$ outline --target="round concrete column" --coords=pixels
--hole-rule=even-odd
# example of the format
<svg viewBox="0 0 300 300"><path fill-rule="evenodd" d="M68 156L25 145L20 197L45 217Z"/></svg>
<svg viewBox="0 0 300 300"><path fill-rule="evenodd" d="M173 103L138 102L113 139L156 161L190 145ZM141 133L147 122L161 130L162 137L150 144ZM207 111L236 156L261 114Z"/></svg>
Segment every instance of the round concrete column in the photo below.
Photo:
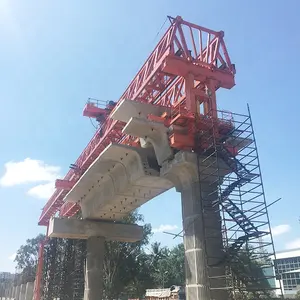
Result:
<svg viewBox="0 0 300 300"><path fill-rule="evenodd" d="M17 286L16 287L15 294L15 298L16 300L20 300L20 290L21 286L19 285Z"/></svg>
<svg viewBox="0 0 300 300"><path fill-rule="evenodd" d="M26 300L31 300L33 299L34 289L34 282L29 282L26 284L25 299Z"/></svg>
<svg viewBox="0 0 300 300"><path fill-rule="evenodd" d="M19 300L25 300L26 285L27 284L21 284L20 289Z"/></svg>
<svg viewBox="0 0 300 300"><path fill-rule="evenodd" d="M103 271L104 249L104 237L91 237L87 239L87 253L86 262L85 281L84 300L97 300L102 299L103 289Z"/></svg>

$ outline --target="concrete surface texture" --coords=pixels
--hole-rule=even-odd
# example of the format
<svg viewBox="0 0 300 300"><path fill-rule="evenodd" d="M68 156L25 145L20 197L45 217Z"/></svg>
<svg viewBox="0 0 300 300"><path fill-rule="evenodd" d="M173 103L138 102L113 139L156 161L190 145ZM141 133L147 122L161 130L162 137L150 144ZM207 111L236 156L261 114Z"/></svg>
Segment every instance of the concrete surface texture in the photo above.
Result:
<svg viewBox="0 0 300 300"><path fill-rule="evenodd" d="M143 227L137 225L121 224L102 221L79 220L77 219L66 219L54 218L50 220L48 231L48 236L51 237L65 238L78 239L87 239L90 237L103 237L107 240L111 240L123 242L135 242L142 239L143 235Z"/></svg>
<svg viewBox="0 0 300 300"><path fill-rule="evenodd" d="M206 182L200 181L198 166L199 160L195 153L187 152L178 152L172 161L164 163L161 170L161 175L173 182L177 190L181 193L182 205L182 213L184 233L185 259L186 287L186 295L188 300L208 300L212 299L219 300L224 300L228 299L227 291L220 289L213 289L225 286L224 276L225 272L224 266L212 267L223 258L222 246L221 223L221 218L218 210L212 207L212 202L217 199L217 185L212 183L215 179L208 177ZM208 159L207 163L210 163Z"/></svg>
<svg viewBox="0 0 300 300"><path fill-rule="evenodd" d="M21 286L20 285L16 287L15 294L15 299L18 300L19 300L20 294L20 290Z"/></svg>
<svg viewBox="0 0 300 300"><path fill-rule="evenodd" d="M104 238L100 237L92 237L87 240L87 253L86 262L85 281L84 300L97 300L102 299L103 289L103 271L104 249Z"/></svg>
<svg viewBox="0 0 300 300"><path fill-rule="evenodd" d="M34 282L28 282L26 285L25 296L25 300L31 300L33 299L34 289Z"/></svg>
<svg viewBox="0 0 300 300"><path fill-rule="evenodd" d="M159 167L156 161L154 153L152 149L141 149L133 148L128 146L111 144L102 153L90 167L66 196L64 201L75 202L79 203L82 209L83 218L92 219L118 220L124 217L131 211L158 195L171 188L172 184L167 180L159 177Z"/></svg>
<svg viewBox="0 0 300 300"><path fill-rule="evenodd" d="M26 286L26 284L21 284L20 289L19 300L25 300Z"/></svg>
<svg viewBox="0 0 300 300"><path fill-rule="evenodd" d="M149 147L153 147L158 164L161 165L165 161L173 157L173 151L169 145L169 142L167 134L168 130L162 122L149 121L147 117L150 114L158 117L165 112L170 112L170 108L153 105L151 104L138 102L124 99L117 105L112 114L112 118L127 123L123 131L123 132L140 138L141 146L145 148Z"/></svg>

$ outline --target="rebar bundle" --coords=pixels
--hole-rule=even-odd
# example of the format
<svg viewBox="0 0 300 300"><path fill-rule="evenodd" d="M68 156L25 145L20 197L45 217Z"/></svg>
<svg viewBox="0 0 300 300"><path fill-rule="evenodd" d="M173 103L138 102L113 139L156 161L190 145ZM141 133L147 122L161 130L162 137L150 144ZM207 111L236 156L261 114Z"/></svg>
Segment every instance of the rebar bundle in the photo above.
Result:
<svg viewBox="0 0 300 300"><path fill-rule="evenodd" d="M86 250L86 242L81 240L61 239L52 238L45 247L43 277L43 299L50 300L57 298L61 300L80 300L83 298L84 286L84 265Z"/></svg>
<svg viewBox="0 0 300 300"><path fill-rule="evenodd" d="M75 248L74 257L74 267L73 288L73 300L81 300L83 299L84 291L84 271L85 267L86 247L86 241L84 240L76 240L74 250Z"/></svg>

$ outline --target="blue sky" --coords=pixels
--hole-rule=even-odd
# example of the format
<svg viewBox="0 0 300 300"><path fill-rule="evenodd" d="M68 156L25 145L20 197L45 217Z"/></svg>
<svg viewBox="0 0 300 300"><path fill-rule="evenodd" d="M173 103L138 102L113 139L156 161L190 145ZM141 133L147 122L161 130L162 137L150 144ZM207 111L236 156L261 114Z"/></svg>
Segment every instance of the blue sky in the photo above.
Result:
<svg viewBox="0 0 300 300"><path fill-rule="evenodd" d="M236 85L232 90L218 92L218 103L221 108L238 112L246 112L246 102L250 104L257 138L266 193L269 203L281 196L281 201L270 209L271 223L278 233L275 238L278 250L300 246L299 226L298 219L299 215L298 172L300 166L298 154L300 143L297 137L299 133L299 67L298 56L300 52L299 17L300 1L224 1L220 0L204 1L195 0L109 1L55 1L26 1L0 0L0 100L1 104L0 133L1 146L0 167L0 198L2 215L0 219L0 271L13 271L14 265L10 258L23 242L46 229L37 226L37 221L53 180L67 172L69 164L74 162L95 131L88 119L82 117L82 109L88 97L103 99L118 99L157 41L156 36L167 15L181 15L184 19L212 29L225 31L225 39L231 59L237 65ZM156 230L153 238L169 246L179 241L160 232L163 224L176 232L181 226L180 194L171 191L143 206L141 211Z"/></svg>

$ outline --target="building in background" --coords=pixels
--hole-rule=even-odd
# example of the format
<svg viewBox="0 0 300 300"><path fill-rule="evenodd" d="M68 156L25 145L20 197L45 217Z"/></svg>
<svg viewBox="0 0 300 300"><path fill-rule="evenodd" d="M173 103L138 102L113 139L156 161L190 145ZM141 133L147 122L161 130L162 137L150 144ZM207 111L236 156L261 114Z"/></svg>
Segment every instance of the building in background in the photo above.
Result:
<svg viewBox="0 0 300 300"><path fill-rule="evenodd" d="M146 292L145 299L148 300L165 300L169 299L176 300L184 300L186 299L185 295L185 291L184 287L174 285L169 288L163 289L147 289Z"/></svg>
<svg viewBox="0 0 300 300"><path fill-rule="evenodd" d="M1 299L6 296L6 291L13 285L14 277L15 275L9 272L0 272L0 299Z"/></svg>
<svg viewBox="0 0 300 300"><path fill-rule="evenodd" d="M13 280L15 275L9 272L0 272L0 281L8 281Z"/></svg>
<svg viewBox="0 0 300 300"><path fill-rule="evenodd" d="M277 268L278 272L277 276L278 280L275 281L278 288L280 284L279 280L281 281L282 286L285 297L293 297L300 289L300 249L293 249L293 250L277 252L276 255L276 259L275 263L277 264Z"/></svg>

